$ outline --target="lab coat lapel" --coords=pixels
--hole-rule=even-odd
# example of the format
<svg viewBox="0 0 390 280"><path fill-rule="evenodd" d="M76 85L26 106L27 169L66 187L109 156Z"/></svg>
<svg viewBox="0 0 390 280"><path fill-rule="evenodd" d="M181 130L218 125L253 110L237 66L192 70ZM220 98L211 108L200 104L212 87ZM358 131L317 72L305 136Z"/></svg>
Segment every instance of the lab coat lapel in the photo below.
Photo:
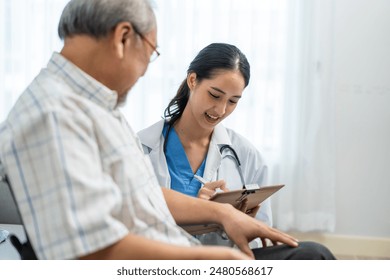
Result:
<svg viewBox="0 0 390 280"><path fill-rule="evenodd" d="M154 166L155 173L158 180L162 186L170 188L170 178L168 168L163 149L164 141L162 134L164 124L164 120L162 120L145 129L140 131L138 134L144 147L144 152L149 155L150 160L153 162L158 162Z"/></svg>
<svg viewBox="0 0 390 280"><path fill-rule="evenodd" d="M164 126L164 120L161 120L149 127L138 132L138 135L141 140L143 145L147 147L149 150L154 150L158 149L159 146L161 141L163 126Z"/></svg>
<svg viewBox="0 0 390 280"><path fill-rule="evenodd" d="M221 164L222 157L219 150L222 145L231 145L231 141L226 129L222 124L218 124L215 128L212 136L208 151L207 157L204 174L204 178L209 181L213 181L218 179L218 170Z"/></svg>

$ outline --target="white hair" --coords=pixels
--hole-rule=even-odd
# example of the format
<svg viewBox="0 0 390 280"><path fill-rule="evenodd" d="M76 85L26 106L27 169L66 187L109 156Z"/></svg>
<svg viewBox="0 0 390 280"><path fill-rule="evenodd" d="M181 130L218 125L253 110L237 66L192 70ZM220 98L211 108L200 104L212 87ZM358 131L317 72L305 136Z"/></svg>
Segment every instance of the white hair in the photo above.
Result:
<svg viewBox="0 0 390 280"><path fill-rule="evenodd" d="M64 39L73 35L86 34L98 38L106 36L119 22L130 22L135 30L141 34L149 33L156 25L156 19L150 1L146 0L71 0L65 7L62 13L58 28L59 38Z"/></svg>

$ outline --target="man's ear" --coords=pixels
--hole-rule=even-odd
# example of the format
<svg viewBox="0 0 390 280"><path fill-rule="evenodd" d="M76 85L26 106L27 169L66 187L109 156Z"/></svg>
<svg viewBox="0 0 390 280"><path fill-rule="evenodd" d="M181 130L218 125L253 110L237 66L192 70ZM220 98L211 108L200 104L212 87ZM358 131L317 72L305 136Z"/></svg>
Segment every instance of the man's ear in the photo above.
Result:
<svg viewBox="0 0 390 280"><path fill-rule="evenodd" d="M127 48L130 44L131 36L130 36L134 31L133 27L132 26L129 22L119 22L114 29L113 34L113 40L115 51L119 58L122 59L124 56L126 46Z"/></svg>
<svg viewBox="0 0 390 280"><path fill-rule="evenodd" d="M191 73L187 76L187 84L190 90L194 90L193 89L196 85L196 81L197 77L196 73L193 72Z"/></svg>

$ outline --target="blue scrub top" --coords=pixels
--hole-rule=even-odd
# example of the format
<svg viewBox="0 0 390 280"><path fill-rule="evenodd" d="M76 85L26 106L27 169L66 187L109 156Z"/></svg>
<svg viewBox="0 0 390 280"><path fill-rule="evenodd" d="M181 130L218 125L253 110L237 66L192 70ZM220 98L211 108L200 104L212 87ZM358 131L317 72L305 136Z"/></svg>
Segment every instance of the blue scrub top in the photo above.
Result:
<svg viewBox="0 0 390 280"><path fill-rule="evenodd" d="M169 132L169 136L166 145L166 150L165 154L170 175L171 179L171 189L172 189L191 196L196 197L201 187L201 183L194 178L194 175L182 144L174 128L172 127ZM199 168L195 174L202 177L204 172L205 167L206 157ZM166 138L166 134L168 126L165 123L162 134Z"/></svg>

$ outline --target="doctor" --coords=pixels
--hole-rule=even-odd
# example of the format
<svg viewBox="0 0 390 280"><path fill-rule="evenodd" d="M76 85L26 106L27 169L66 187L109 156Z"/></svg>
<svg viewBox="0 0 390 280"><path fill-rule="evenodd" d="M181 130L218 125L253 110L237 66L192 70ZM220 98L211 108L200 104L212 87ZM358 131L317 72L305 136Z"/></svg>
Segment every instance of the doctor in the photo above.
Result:
<svg viewBox="0 0 390 280"><path fill-rule="evenodd" d="M208 199L219 189L224 191L242 188L244 184L257 184L264 187L267 177L267 168L261 155L251 143L233 130L224 127L221 122L234 111L250 79L250 66L244 54L236 46L220 43L214 43L202 49L191 63L187 71L187 77L182 83L176 95L165 110L165 120L162 120L138 133L144 148L144 153L149 154L160 185L173 189L192 196ZM272 216L269 198L262 203L260 210L254 209L252 214L272 227ZM204 244L216 244L230 246L231 242L218 232L197 236ZM201 176L209 182L203 185L193 176ZM251 246L257 247L258 243Z"/></svg>

